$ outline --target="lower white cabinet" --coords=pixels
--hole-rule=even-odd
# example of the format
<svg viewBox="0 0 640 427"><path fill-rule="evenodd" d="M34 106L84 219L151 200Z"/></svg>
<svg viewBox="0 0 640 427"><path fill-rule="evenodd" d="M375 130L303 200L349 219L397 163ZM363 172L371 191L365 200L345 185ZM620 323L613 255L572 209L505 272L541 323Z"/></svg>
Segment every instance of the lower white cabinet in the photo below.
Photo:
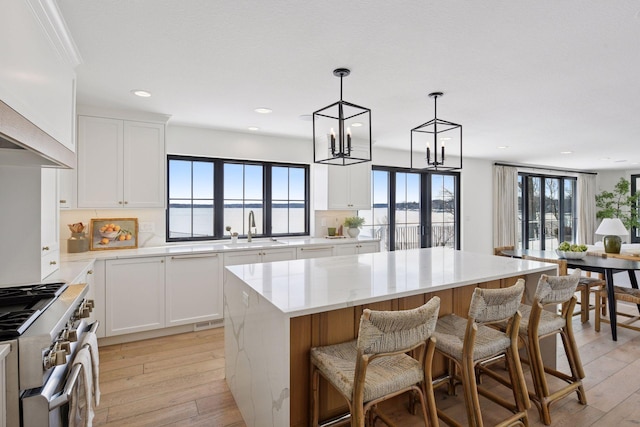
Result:
<svg viewBox="0 0 640 427"><path fill-rule="evenodd" d="M227 266L244 264L248 264L292 260L296 259L296 248L280 248L276 249L264 249L224 253L224 265Z"/></svg>
<svg viewBox="0 0 640 427"><path fill-rule="evenodd" d="M379 251L380 241L373 241L371 242L363 242L343 244L335 245L334 255L350 255L355 254L374 253Z"/></svg>
<svg viewBox="0 0 640 427"><path fill-rule="evenodd" d="M111 336L157 329L165 326L165 257L149 257L147 258L137 258L110 260L106 260L106 335Z"/></svg>
<svg viewBox="0 0 640 427"><path fill-rule="evenodd" d="M214 253L207 254L166 256L165 278L166 296L166 327L219 319L223 318L223 289L222 285L223 259L222 254Z"/></svg>
<svg viewBox="0 0 640 427"><path fill-rule="evenodd" d="M333 256L334 246L332 245L328 245L326 246L317 246L301 247L297 249L297 259L304 259Z"/></svg>

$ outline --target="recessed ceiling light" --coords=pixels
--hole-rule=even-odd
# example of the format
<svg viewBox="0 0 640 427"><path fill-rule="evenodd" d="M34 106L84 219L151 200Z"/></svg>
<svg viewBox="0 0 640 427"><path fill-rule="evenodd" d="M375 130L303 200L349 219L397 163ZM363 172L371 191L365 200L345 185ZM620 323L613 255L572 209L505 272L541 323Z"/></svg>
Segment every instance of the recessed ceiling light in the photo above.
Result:
<svg viewBox="0 0 640 427"><path fill-rule="evenodd" d="M142 97L151 97L151 93L145 90L133 90L130 92L137 96Z"/></svg>
<svg viewBox="0 0 640 427"><path fill-rule="evenodd" d="M268 114L272 112L272 110L268 108L264 107L258 107L260 108L256 108L254 111L261 114Z"/></svg>
<svg viewBox="0 0 640 427"><path fill-rule="evenodd" d="M574 152L570 151L561 151L560 154L571 154Z"/></svg>
<svg viewBox="0 0 640 427"><path fill-rule="evenodd" d="M360 122L355 122L350 125L353 127L360 127L364 125Z"/></svg>
<svg viewBox="0 0 640 427"><path fill-rule="evenodd" d="M301 120L306 121L312 121L312 115L308 114L304 114L297 117Z"/></svg>
<svg viewBox="0 0 640 427"><path fill-rule="evenodd" d="M252 126L247 128L249 129L247 130L253 131L257 131L261 128L253 126Z"/></svg>
<svg viewBox="0 0 640 427"><path fill-rule="evenodd" d="M507 149L510 147L508 146L499 146L496 148L501 149Z"/></svg>

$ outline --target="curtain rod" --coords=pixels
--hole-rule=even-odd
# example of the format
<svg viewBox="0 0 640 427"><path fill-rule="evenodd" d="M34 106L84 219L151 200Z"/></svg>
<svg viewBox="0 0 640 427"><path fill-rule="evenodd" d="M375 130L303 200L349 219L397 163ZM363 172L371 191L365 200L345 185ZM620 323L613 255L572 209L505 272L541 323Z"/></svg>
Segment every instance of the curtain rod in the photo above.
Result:
<svg viewBox="0 0 640 427"><path fill-rule="evenodd" d="M530 169L543 170L558 172L565 172L578 173L592 175L597 175L597 172L587 172L578 170L564 169L551 168L547 167L542 167L532 166L520 164L512 164L496 162L494 165L499 166L517 167Z"/></svg>

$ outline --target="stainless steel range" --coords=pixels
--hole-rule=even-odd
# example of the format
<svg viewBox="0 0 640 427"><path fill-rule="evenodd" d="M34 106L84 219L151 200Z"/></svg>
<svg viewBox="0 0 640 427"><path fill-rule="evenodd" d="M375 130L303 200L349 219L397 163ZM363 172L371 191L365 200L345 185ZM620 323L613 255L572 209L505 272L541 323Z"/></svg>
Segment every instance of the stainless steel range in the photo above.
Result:
<svg viewBox="0 0 640 427"><path fill-rule="evenodd" d="M72 362L85 333L89 330L97 328L97 322L90 326L86 321L93 306L93 301L85 299L88 289L86 284L70 284L58 282L54 283L0 288L0 342L11 344L11 351L6 360L7 425L28 427L67 426L69 397L74 387L80 369L71 369Z"/></svg>

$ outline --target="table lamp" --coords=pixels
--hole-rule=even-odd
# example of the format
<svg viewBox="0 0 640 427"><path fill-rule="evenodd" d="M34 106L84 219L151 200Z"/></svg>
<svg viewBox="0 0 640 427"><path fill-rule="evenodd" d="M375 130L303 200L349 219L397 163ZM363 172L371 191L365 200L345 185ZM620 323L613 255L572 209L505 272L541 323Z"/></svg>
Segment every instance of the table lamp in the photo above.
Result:
<svg viewBox="0 0 640 427"><path fill-rule="evenodd" d="M621 247L621 236L627 236L627 230L620 219L616 218L604 218L595 233L600 235L604 235L604 239L603 239L605 251L607 253L619 254Z"/></svg>

